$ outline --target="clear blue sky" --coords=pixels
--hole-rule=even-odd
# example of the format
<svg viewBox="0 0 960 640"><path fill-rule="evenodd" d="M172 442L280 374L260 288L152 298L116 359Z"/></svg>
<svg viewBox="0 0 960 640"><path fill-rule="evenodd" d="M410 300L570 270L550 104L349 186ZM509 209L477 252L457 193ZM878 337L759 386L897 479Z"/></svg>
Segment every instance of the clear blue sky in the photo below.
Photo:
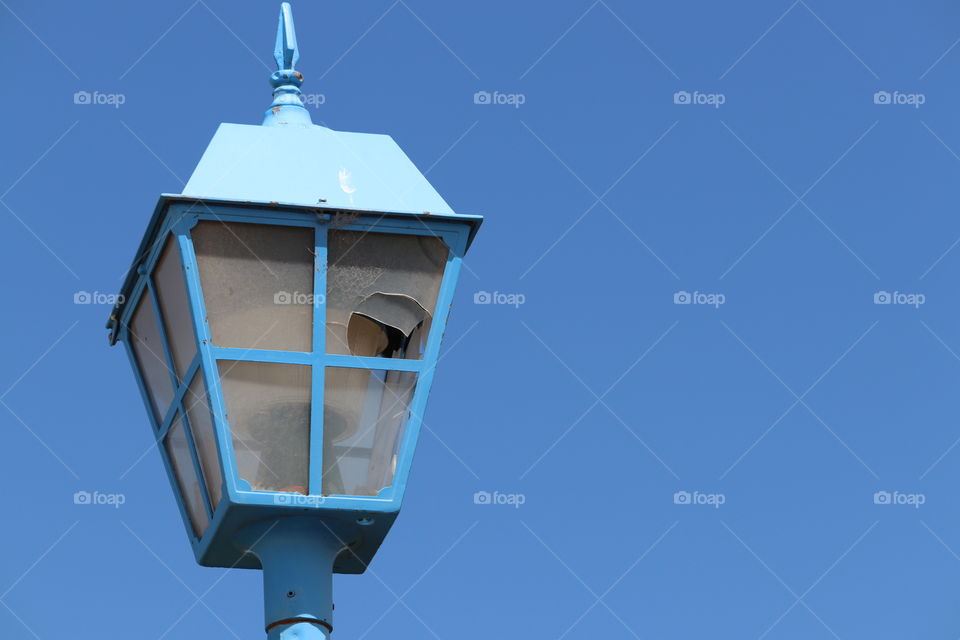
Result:
<svg viewBox="0 0 960 640"><path fill-rule="evenodd" d="M336 638L490 638L957 638L960 634L960 300L960 45L960 8L950 2L784 0L742 3L585 1L450 3L427 0L370 1L361 3L293 2L304 70L314 121L339 130L390 133L457 211L487 216L463 274L412 477L402 515L366 575L336 578ZM260 574L195 567L124 353L106 345L104 304L73 304L76 292L115 293L159 193L180 191L219 122L258 123L267 105L278 1L74 2L0 0L3 150L0 166L0 261L3 277L0 477L3 489L0 638L259 638L262 621ZM120 508L73 504L77 490L124 495ZM522 506L474 504L478 491L523 495ZM473 304L481 291L522 295L523 305Z"/></svg>

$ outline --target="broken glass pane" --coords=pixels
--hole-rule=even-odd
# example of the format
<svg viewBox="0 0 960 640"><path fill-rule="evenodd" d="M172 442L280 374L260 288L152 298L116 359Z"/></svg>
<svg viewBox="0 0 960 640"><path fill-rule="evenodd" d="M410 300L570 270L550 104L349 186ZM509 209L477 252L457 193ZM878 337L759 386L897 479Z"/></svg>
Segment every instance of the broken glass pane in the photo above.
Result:
<svg viewBox="0 0 960 640"><path fill-rule="evenodd" d="M328 235L327 310L326 349L327 353L375 357L421 359L426 343L449 250L441 239L433 236L360 232L343 230L331 230Z"/></svg>

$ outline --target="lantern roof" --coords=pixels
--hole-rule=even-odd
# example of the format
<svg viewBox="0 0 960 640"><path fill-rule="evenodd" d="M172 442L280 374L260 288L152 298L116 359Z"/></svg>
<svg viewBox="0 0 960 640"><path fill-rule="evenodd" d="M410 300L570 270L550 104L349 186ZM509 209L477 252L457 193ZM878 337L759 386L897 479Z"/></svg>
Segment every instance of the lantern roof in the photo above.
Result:
<svg viewBox="0 0 960 640"><path fill-rule="evenodd" d="M271 125L261 126L224 123L220 125L184 189L182 195L195 198L270 203L281 201L287 204L349 210L435 216L467 221L472 224L480 218L456 214L389 135L341 132L317 125Z"/></svg>

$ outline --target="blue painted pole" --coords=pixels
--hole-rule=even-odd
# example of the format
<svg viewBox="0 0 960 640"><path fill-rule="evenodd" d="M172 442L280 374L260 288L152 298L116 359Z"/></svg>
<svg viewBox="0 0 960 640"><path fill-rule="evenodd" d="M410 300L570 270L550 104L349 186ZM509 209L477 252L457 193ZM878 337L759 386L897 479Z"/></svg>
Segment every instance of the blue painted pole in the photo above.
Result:
<svg viewBox="0 0 960 640"><path fill-rule="evenodd" d="M333 566L336 556L347 547L342 538L323 520L307 517L288 517L254 524L246 529L243 536L244 550L256 556L261 562L264 578L265 627L269 640L328 640L333 628L332 622L333 602L332 598Z"/></svg>

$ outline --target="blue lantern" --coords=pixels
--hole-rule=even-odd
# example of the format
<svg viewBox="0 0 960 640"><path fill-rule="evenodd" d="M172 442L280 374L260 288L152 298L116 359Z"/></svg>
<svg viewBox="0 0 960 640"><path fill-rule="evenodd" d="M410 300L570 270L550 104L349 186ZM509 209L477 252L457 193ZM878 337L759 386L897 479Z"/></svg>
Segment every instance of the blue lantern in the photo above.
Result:
<svg viewBox="0 0 960 640"><path fill-rule="evenodd" d="M399 512L460 266L482 218L454 213L389 136L341 132L315 125L303 105L296 38L289 4L282 4L275 55L279 70L271 75L274 100L261 126L221 124L181 195L161 195L108 324L111 343L124 343L198 564L215 567L263 569L266 630L270 638L327 638L332 628L332 573L363 573Z"/></svg>

